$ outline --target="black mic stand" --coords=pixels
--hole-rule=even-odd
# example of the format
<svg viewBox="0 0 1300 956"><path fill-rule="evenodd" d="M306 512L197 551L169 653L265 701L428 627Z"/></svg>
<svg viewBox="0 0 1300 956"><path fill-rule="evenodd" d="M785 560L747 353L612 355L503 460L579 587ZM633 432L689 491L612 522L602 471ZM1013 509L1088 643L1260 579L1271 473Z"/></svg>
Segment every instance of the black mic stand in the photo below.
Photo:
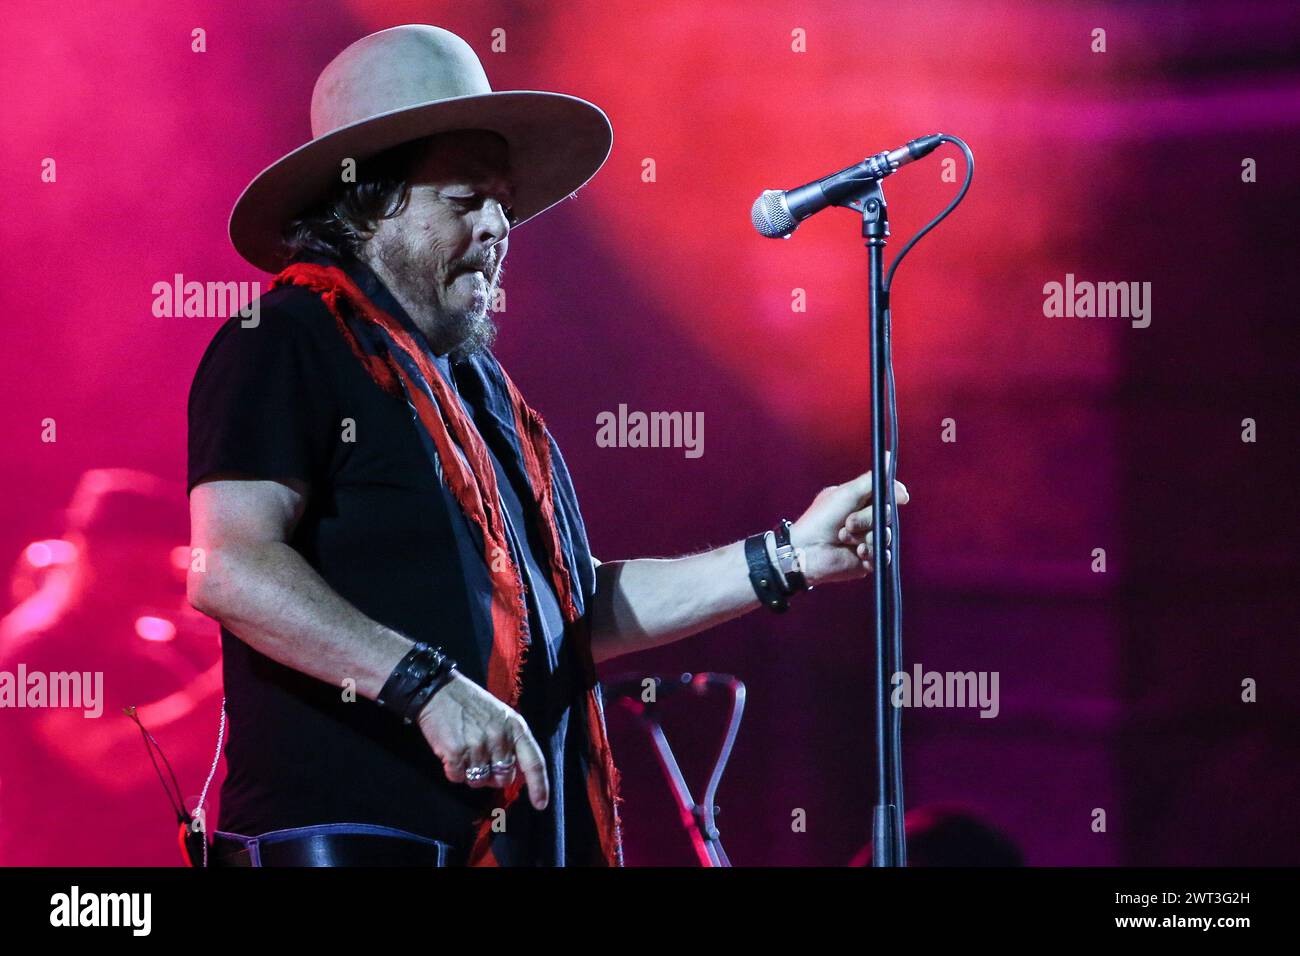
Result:
<svg viewBox="0 0 1300 956"><path fill-rule="evenodd" d="M871 469L873 477L874 599L873 615L876 652L875 716L876 795L872 825L873 866L906 866L901 743L901 707L891 704L889 686L894 675L902 671L902 597L900 576L898 518L894 476L897 465L898 424L890 347L890 292L897 267L916 243L946 218L965 197L973 178L974 158L969 146L958 137L940 133L910 141L905 147L879 154L841 172L784 194L780 203L767 204L770 192L761 197L751 212L755 226L762 235L788 237L799 221L828 205L849 207L862 214L862 233L869 256L869 308L871 415ZM929 154L943 142L951 142L961 150L967 162L966 176L957 194L937 216L909 239L885 274L882 256L889 232L886 207L880 181L903 165ZM895 560L888 560L891 546Z"/></svg>
<svg viewBox="0 0 1300 956"><path fill-rule="evenodd" d="M868 302L871 368L870 372L871 456L874 548L873 571L874 603L873 612L876 655L875 708L876 795L872 823L872 865L876 867L906 866L906 848L902 816L902 770L899 726L901 711L890 703L891 677L901 669L901 635L895 632L891 605L898 565L885 559L896 512L894 489L886 459L885 435L886 391L889 374L889 303L883 268L884 248L889 234L887 208L879 179L870 179L847 206L862 213L862 234L868 254Z"/></svg>

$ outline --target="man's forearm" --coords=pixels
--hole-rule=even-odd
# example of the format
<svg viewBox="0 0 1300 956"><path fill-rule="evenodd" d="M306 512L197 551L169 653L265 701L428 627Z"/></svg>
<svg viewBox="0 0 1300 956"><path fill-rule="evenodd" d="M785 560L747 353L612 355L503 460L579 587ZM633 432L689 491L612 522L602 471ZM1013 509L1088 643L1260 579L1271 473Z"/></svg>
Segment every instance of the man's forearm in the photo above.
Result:
<svg viewBox="0 0 1300 956"><path fill-rule="evenodd" d="M641 559L603 563L597 567L597 586L591 612L593 654L597 662L676 641L731 619L761 606L749 579L743 540L708 552L672 559Z"/></svg>
<svg viewBox="0 0 1300 956"><path fill-rule="evenodd" d="M335 592L301 556L286 543L230 544L208 551L206 572L194 575L190 589L193 606L216 619L253 648L280 663L341 688L345 679L354 679L359 696L376 699L391 672L414 642L364 615Z"/></svg>

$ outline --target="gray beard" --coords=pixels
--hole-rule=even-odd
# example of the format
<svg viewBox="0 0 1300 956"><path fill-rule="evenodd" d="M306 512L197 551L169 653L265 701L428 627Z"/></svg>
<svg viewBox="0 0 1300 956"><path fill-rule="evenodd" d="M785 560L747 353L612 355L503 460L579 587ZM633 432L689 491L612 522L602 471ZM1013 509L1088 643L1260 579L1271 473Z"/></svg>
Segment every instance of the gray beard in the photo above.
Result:
<svg viewBox="0 0 1300 956"><path fill-rule="evenodd" d="M448 359L455 363L464 362L481 353L486 353L494 342L497 332L496 324L489 313L484 315L462 316L449 322L445 334L446 340L457 342L447 350ZM443 346L435 343L435 347L440 350Z"/></svg>
<svg viewBox="0 0 1300 956"><path fill-rule="evenodd" d="M426 274L412 265L400 254L394 257L391 253L379 262L372 254L365 259L423 333L437 354L447 356L451 362L460 363L489 350L495 339L498 330L489 309L482 313L466 313L446 314L435 306L416 310L413 305L437 302L436 293ZM503 275L503 268L498 267L497 284Z"/></svg>
<svg viewBox="0 0 1300 956"><path fill-rule="evenodd" d="M446 314L435 308L423 310L419 317L412 316L413 320L425 335L438 355L447 355L450 361L457 363L463 362L489 349L495 340L497 327L491 316L490 310L483 314L473 313ZM415 290L418 302L436 302L433 289L426 287Z"/></svg>

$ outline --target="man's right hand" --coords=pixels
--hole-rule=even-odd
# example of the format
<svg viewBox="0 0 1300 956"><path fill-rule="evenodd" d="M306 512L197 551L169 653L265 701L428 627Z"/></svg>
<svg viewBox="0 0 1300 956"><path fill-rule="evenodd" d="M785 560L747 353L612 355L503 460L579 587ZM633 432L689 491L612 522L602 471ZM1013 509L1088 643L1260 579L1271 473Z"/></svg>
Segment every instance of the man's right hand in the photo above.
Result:
<svg viewBox="0 0 1300 956"><path fill-rule="evenodd" d="M335 686L350 678L369 697L377 696L396 663L411 647L410 639L366 617L334 591L288 542L307 506L307 486L301 482L225 477L213 477L196 485L190 493L192 545L206 554L204 571L190 570L188 588L191 605L229 628L253 648L281 663ZM474 787L505 787L522 771L533 806L544 810L550 797L544 756L522 717L481 687L459 673L433 696L420 713L419 727L451 780ZM507 771L467 782L465 769L515 759Z"/></svg>
<svg viewBox="0 0 1300 956"><path fill-rule="evenodd" d="M448 684L436 692L419 714L418 724L432 750L442 762L448 780L475 788L493 787L503 788L514 780L518 771L523 773L531 802L536 809L543 810L549 802L549 786L545 759L527 724L519 714L483 688L457 672ZM479 780L467 781L465 771L471 767L487 766L495 762L511 762L511 766L505 772L494 772Z"/></svg>

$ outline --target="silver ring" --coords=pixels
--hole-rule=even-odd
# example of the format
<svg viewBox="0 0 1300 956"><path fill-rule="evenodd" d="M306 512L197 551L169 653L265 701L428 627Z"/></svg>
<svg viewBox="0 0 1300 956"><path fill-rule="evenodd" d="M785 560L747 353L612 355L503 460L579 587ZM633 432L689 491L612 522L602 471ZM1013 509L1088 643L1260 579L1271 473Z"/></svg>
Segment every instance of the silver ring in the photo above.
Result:
<svg viewBox="0 0 1300 956"><path fill-rule="evenodd" d="M504 775L509 773L515 765L517 759L513 754L504 759L499 761L493 761L491 765L491 769L494 775Z"/></svg>
<svg viewBox="0 0 1300 956"><path fill-rule="evenodd" d="M484 779L491 774L491 770L490 766L485 765L469 767L465 772L466 781L475 782Z"/></svg>

